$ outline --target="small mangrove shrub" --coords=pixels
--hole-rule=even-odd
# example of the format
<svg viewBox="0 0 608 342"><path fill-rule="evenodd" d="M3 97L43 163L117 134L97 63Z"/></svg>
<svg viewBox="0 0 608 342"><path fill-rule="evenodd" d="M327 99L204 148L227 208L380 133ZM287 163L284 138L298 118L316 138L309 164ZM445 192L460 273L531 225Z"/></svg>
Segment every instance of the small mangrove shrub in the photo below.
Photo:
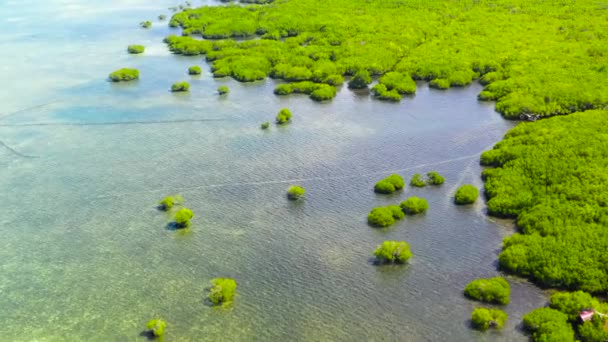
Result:
<svg viewBox="0 0 608 342"><path fill-rule="evenodd" d="M190 66L188 70L189 75L200 75L202 72L201 68L198 66Z"/></svg>
<svg viewBox="0 0 608 342"><path fill-rule="evenodd" d="M400 207L405 213L409 215L413 215L426 212L429 206L427 201L425 199L413 196L400 203Z"/></svg>
<svg viewBox="0 0 608 342"><path fill-rule="evenodd" d="M414 174L410 181L410 185L412 186L419 187L423 187L427 184L426 183L421 174Z"/></svg>
<svg viewBox="0 0 608 342"><path fill-rule="evenodd" d="M231 302L234 296L237 286L236 280L229 278L216 278L211 281L211 287L209 291L208 298L213 305L219 305Z"/></svg>
<svg viewBox="0 0 608 342"><path fill-rule="evenodd" d="M219 86L217 89L218 94L221 95L228 94L229 92L229 88L226 86Z"/></svg>
<svg viewBox="0 0 608 342"><path fill-rule="evenodd" d="M179 195L172 195L164 198L160 201L158 207L160 210L167 211L171 209L174 205L182 204L184 203L184 199Z"/></svg>
<svg viewBox="0 0 608 342"><path fill-rule="evenodd" d="M285 108L284 108L280 110L276 117L276 123L279 124L284 124L290 121L292 114L289 109Z"/></svg>
<svg viewBox="0 0 608 342"><path fill-rule="evenodd" d="M194 217L194 213L189 209L187 208L183 208L181 209L175 213L174 220L177 226L181 228L184 228L190 226L190 220Z"/></svg>
<svg viewBox="0 0 608 342"><path fill-rule="evenodd" d="M129 45L127 49L128 53L133 54L140 54L144 52L145 48L143 45Z"/></svg>
<svg viewBox="0 0 608 342"><path fill-rule="evenodd" d="M409 260L412 256L409 245L403 241L385 241L377 247L374 253L377 261L381 263L404 263Z"/></svg>
<svg viewBox="0 0 608 342"><path fill-rule="evenodd" d="M290 200L295 200L299 199L303 197L306 191L303 187L295 185L294 186L290 186L287 191L287 195Z"/></svg>
<svg viewBox="0 0 608 342"><path fill-rule="evenodd" d="M399 175L395 174L392 174L387 177L379 181L374 187L374 192L386 194L396 192L394 191L402 189L405 185L403 178Z"/></svg>
<svg viewBox="0 0 608 342"><path fill-rule="evenodd" d="M171 87L171 91L174 92L185 92L189 91L189 88L190 86L188 82L175 82Z"/></svg>
<svg viewBox="0 0 608 342"><path fill-rule="evenodd" d="M152 22L150 21L143 21L139 23L140 27L147 29L151 27L152 26Z"/></svg>
<svg viewBox="0 0 608 342"><path fill-rule="evenodd" d="M366 70L361 70L356 73L348 83L348 87L352 89L362 89L367 87L372 81L372 79L370 73Z"/></svg>
<svg viewBox="0 0 608 342"><path fill-rule="evenodd" d="M445 178L435 171L431 171L427 173L427 183L433 185L440 185L444 183L445 182Z"/></svg>
<svg viewBox="0 0 608 342"><path fill-rule="evenodd" d="M488 303L505 305L509 303L510 287L508 282L503 277L493 277L495 278L482 279L478 279L471 282L464 288L464 294L468 297L475 300Z"/></svg>
<svg viewBox="0 0 608 342"><path fill-rule="evenodd" d="M270 122L265 122L263 123L262 123L260 127L261 127L261 129L265 130L269 128L270 124Z"/></svg>
<svg viewBox="0 0 608 342"><path fill-rule="evenodd" d="M152 319L146 325L148 329L154 337L162 337L164 334L165 329L167 325L167 323L161 319Z"/></svg>
<svg viewBox="0 0 608 342"><path fill-rule="evenodd" d="M508 318L508 315L504 311L496 309L476 308L472 313L471 317L471 321L472 325L475 329L484 331L490 328L501 330Z"/></svg>
<svg viewBox="0 0 608 342"><path fill-rule="evenodd" d="M477 199L479 195L478 189L474 186L469 184L465 184L457 189L454 199L456 204L462 205L465 204L470 204L474 203Z"/></svg>
<svg viewBox="0 0 608 342"><path fill-rule="evenodd" d="M115 71L109 74L109 79L114 82L119 82L136 80L139 79L139 71L136 69L124 68Z"/></svg>
<svg viewBox="0 0 608 342"><path fill-rule="evenodd" d="M391 205L384 207L377 207L373 209L368 215L368 223L373 226L378 227L387 227L395 223L396 220L403 219L405 215L399 206L395 205Z"/></svg>
<svg viewBox="0 0 608 342"><path fill-rule="evenodd" d="M161 22L162 21L166 20L166 15L162 14L163 15L159 15L158 18Z"/></svg>

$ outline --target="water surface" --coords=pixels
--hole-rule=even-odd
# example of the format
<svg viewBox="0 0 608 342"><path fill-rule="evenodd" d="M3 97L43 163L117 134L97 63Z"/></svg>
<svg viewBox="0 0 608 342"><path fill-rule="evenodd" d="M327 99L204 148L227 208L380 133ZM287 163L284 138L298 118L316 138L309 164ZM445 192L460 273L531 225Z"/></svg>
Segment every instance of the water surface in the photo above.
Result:
<svg viewBox="0 0 608 342"><path fill-rule="evenodd" d="M485 217L483 202L471 207L455 207L450 200L457 186L469 182L481 187L479 153L495 144L512 125L493 111L492 105L475 101L480 85L446 91L431 90L422 82L416 95L397 104L381 102L343 87L332 102L318 104L303 96L278 97L272 94L274 80L244 84L228 79L213 79L201 57L172 56L161 41L172 30L155 20L151 30L138 29L138 22L169 13L170 1L110 1L94 4L80 0L12 1L3 4L0 76L11 85L0 94L0 166L0 230L4 247L0 249L0 335L11 341L110 341L145 340L139 335L148 320L159 315L169 322L166 341L228 340L375 341L526 341L516 328L522 315L545 302L545 294L527 283L511 277L512 301L505 309L511 318L502 332L479 333L468 328L468 319L476 304L462 297L462 288L472 279L497 275L495 262L503 237L512 232L511 223ZM425 197L431 205L427 215L408 218L387 230L370 229L365 218L372 207L397 203L412 195ZM444 186L407 190L391 196L373 194L373 183L394 171L406 177L436 169L447 178ZM168 216L154 208L157 201L171 193L180 193L197 216L190 231L167 230ZM376 267L369 257L377 245L387 239L408 241L414 255L409 265ZM219 276L234 277L239 284L237 299L229 309L208 308L203 301L209 280ZM109 72L122 67L139 67L142 79L130 84L109 84L105 79ZM262 131L258 124L270 120L284 106L295 114L291 124ZM308 189L305 200L296 203L285 200L286 188L297 183ZM173 94L168 91L173 81L190 81L189 94ZM146 45L144 56L126 55L127 44ZM206 70L200 78L187 76L187 67L198 64ZM231 87L227 98L214 94L219 84Z"/></svg>

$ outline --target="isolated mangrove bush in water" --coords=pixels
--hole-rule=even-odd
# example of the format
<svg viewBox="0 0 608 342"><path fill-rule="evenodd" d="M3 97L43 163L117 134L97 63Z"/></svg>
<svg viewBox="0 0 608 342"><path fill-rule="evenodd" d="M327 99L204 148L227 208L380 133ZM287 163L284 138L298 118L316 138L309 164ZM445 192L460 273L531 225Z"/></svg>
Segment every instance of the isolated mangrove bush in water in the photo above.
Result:
<svg viewBox="0 0 608 342"><path fill-rule="evenodd" d="M387 177L381 180L375 184L374 189L375 193L380 193L387 194L395 192L396 190L400 190L404 188L405 184L403 179L400 175L396 174L392 174Z"/></svg>
<svg viewBox="0 0 608 342"><path fill-rule="evenodd" d="M260 125L261 129L265 130L269 128L270 124L270 122L265 122Z"/></svg>
<svg viewBox="0 0 608 342"><path fill-rule="evenodd" d="M147 29L151 27L152 26L152 22L150 21L143 21L139 23L140 27Z"/></svg>
<svg viewBox="0 0 608 342"><path fill-rule="evenodd" d="M194 217L194 213L189 209L187 208L183 208L181 209L175 213L174 220L178 228L185 228L190 226L190 220Z"/></svg>
<svg viewBox="0 0 608 342"><path fill-rule="evenodd" d="M464 294L469 298L488 303L505 305L509 303L510 289L509 283L503 277L493 277L495 278L483 279L478 279L471 282L464 288Z"/></svg>
<svg viewBox="0 0 608 342"><path fill-rule="evenodd" d="M305 94L309 95L311 99L318 101L322 101L331 99L336 96L336 89L333 85L318 83L307 81L302 82L281 84L274 88L274 93L277 95L286 95L294 93L298 93Z"/></svg>
<svg viewBox="0 0 608 342"><path fill-rule="evenodd" d="M404 212L408 215L413 215L426 212L429 206L427 201L425 199L413 196L404 201L400 203L400 206Z"/></svg>
<svg viewBox="0 0 608 342"><path fill-rule="evenodd" d="M291 120L292 114L290 110L286 108L284 108L280 110L276 117L276 123L280 125L288 122Z"/></svg>
<svg viewBox="0 0 608 342"><path fill-rule="evenodd" d="M165 211L167 211L171 209L175 205L179 205L184 203L184 200L182 196L178 195L172 195L164 198L159 202L158 209Z"/></svg>
<svg viewBox="0 0 608 342"><path fill-rule="evenodd" d="M410 185L416 187L422 187L426 186L426 183L422 175L420 174L414 174L411 179L410 181Z"/></svg>
<svg viewBox="0 0 608 342"><path fill-rule="evenodd" d="M217 89L218 94L221 95L228 94L229 92L229 88L226 86L219 86Z"/></svg>
<svg viewBox="0 0 608 342"><path fill-rule="evenodd" d="M189 75L199 75L203 72L202 71L200 67L201 66L190 66L188 70Z"/></svg>
<svg viewBox="0 0 608 342"><path fill-rule="evenodd" d="M471 323L474 328L482 331L487 330L490 328L497 329L497 330L502 329L504 325L508 318L508 315L504 311L496 309L477 308L472 312L471 319Z"/></svg>
<svg viewBox="0 0 608 342"><path fill-rule="evenodd" d="M444 183L445 182L445 178L435 171L431 171L427 173L427 184L434 185L440 185Z"/></svg>
<svg viewBox="0 0 608 342"><path fill-rule="evenodd" d="M306 191L303 187L295 185L294 186L290 186L287 191L287 195L290 200L295 200L299 199L303 197Z"/></svg>
<svg viewBox="0 0 608 342"><path fill-rule="evenodd" d="M211 281L211 287L209 290L208 298L213 305L219 305L228 303L232 301L236 292L237 284L235 280L230 278L216 278Z"/></svg>
<svg viewBox="0 0 608 342"><path fill-rule="evenodd" d="M136 69L124 68L115 71L109 74L109 79L114 82L119 82L136 80L139 79L139 71Z"/></svg>
<svg viewBox="0 0 608 342"><path fill-rule="evenodd" d="M570 289L580 289L594 293L608 291L608 197L608 146L605 141L608 134L608 111L588 111L564 116L556 117L532 123L522 123L507 133L504 140L495 145L494 149L483 153L481 159L482 164L496 167L484 170L485 192L488 198L488 210L492 215L516 218L521 232L505 239L499 261L501 268L529 278L542 285Z"/></svg>
<svg viewBox="0 0 608 342"><path fill-rule="evenodd" d="M162 337L164 334L165 328L166 330L167 323L161 319L152 319L146 324L147 328L154 337Z"/></svg>
<svg viewBox="0 0 608 342"><path fill-rule="evenodd" d="M145 48L143 45L129 45L127 49L128 53L133 54L140 54L144 52Z"/></svg>
<svg viewBox="0 0 608 342"><path fill-rule="evenodd" d="M507 117L517 118L521 113L532 112L547 116L601 107L608 104L608 28L602 3L594 0L582 0L564 5L559 2L521 0L460 2L441 0L394 2L371 2L363 0L339 0L320 3L312 0L274 2L270 5L213 6L194 9L187 8L171 17L170 26L182 28L183 37L173 36L166 39L172 51L188 55L205 54L216 75L230 76L243 81L262 79L270 76L292 81L309 81L334 85L332 80L364 71L372 75L382 76L374 92L377 96L396 100L397 96L416 91L411 79L431 81L431 86L441 89L467 85L477 78L486 86L479 99L498 101L495 108ZM367 87L369 79L356 78L356 87ZM256 37L262 38L237 42L231 38ZM199 35L216 41L203 41L190 35ZM257 3L267 0L252 0Z"/></svg>
<svg viewBox="0 0 608 342"><path fill-rule="evenodd" d="M409 260L412 256L409 245L403 241L385 241L379 246L378 246L374 253L376 260L380 263L404 263Z"/></svg>
<svg viewBox="0 0 608 342"><path fill-rule="evenodd" d="M377 207L373 209L368 215L368 223L373 226L378 227L387 227L395 223L396 220L404 219L405 215L399 206L395 205L391 205L383 207Z"/></svg>
<svg viewBox="0 0 608 342"><path fill-rule="evenodd" d="M454 198L454 202L459 205L470 204L474 203L477 199L479 195L479 190L474 186L470 184L465 184L458 188L455 194Z"/></svg>
<svg viewBox="0 0 608 342"><path fill-rule="evenodd" d="M175 82L171 87L171 91L174 92L186 92L188 91L190 86L188 82Z"/></svg>

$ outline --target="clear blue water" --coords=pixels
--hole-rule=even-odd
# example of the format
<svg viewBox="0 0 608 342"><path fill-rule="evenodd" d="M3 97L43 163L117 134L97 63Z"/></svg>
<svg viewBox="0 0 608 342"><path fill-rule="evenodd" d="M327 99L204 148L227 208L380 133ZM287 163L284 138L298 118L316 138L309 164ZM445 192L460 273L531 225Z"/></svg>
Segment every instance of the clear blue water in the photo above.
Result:
<svg viewBox="0 0 608 342"><path fill-rule="evenodd" d="M479 154L499 140L512 125L493 111L492 105L476 102L479 85L442 92L420 84L416 95L397 104L376 101L367 94L342 88L334 101L316 104L305 96L275 97L273 80L248 84L212 78L202 57L171 56L161 40L173 30L154 19L176 3L136 0L93 3L80 0L52 0L43 2L11 1L1 3L0 76L7 84L0 98L0 201L0 230L4 247L0 249L0 334L5 341L111 341L144 340L139 334L149 319L162 316L168 323L166 341L266 341L283 340L306 341L506 341L527 340L517 329L521 316L547 300L543 292L521 280L511 278L512 301L505 309L511 318L502 332L479 333L468 328L468 317L477 304L462 297L462 289L472 279L497 275L495 260L504 236L512 233L511 223L486 217L482 200L473 207L455 207L450 200L457 186L469 182L481 187ZM394 204L412 195L427 198L431 208L425 216L410 217L390 228L378 231L366 225L366 214L375 206ZM408 178L435 169L447 178L442 187L410 188L391 196L375 195L373 183L394 171ZM170 217L154 208L162 196L179 192L196 215L190 231L166 230ZM408 265L376 267L369 258L376 246L387 239L406 240L415 254ZM232 276L239 284L237 298L230 308L209 308L202 303L210 278ZM121 67L137 67L142 79L129 84L110 84L106 74ZM261 131L258 124L270 121L283 106L295 113L292 124ZM306 199L297 203L286 201L285 190L295 183L307 188ZM186 94L169 93L172 82L189 80L192 90ZM136 57L125 52L127 44L145 44L147 53ZM205 71L200 77L187 76L187 67L199 64ZM219 84L231 87L227 98L214 94ZM155 22L150 30L139 29L138 22L149 19Z"/></svg>

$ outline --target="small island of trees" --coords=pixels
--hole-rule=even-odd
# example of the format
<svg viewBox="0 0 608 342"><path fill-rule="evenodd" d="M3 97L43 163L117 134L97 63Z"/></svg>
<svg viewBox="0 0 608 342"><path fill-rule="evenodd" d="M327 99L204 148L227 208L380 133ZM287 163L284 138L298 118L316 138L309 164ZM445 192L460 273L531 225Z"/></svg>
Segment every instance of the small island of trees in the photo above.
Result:
<svg viewBox="0 0 608 342"><path fill-rule="evenodd" d="M164 334L165 329L167 325L167 323L161 319L151 319L146 325L149 332L153 337L162 337Z"/></svg>
<svg viewBox="0 0 608 342"><path fill-rule="evenodd" d="M303 197L306 191L303 187L295 185L294 186L290 186L287 191L287 195L288 199L293 200L297 200Z"/></svg>
<svg viewBox="0 0 608 342"><path fill-rule="evenodd" d="M164 198L159 202L158 209L163 211L167 211L171 209L175 205L179 205L184 203L184 200L182 196L178 195L172 195Z"/></svg>
<svg viewBox="0 0 608 342"><path fill-rule="evenodd" d="M426 212L429 206L427 201L425 199L413 196L404 201L400 203L400 206L404 212L408 215L413 215Z"/></svg>
<svg viewBox="0 0 608 342"><path fill-rule="evenodd" d="M387 227L393 224L398 220L403 219L405 215L399 206L395 205L391 205L383 207L377 207L372 210L368 215L368 223L373 226L378 227Z"/></svg>
<svg viewBox="0 0 608 342"><path fill-rule="evenodd" d="M380 245L378 246L374 253L375 259L376 257L376 262L384 264L385 263L404 263L408 261L412 256L409 245L403 241L385 241Z"/></svg>
<svg viewBox="0 0 608 342"><path fill-rule="evenodd" d="M270 122L265 122L260 125L261 129L265 130L269 128L270 126Z"/></svg>
<svg viewBox="0 0 608 342"><path fill-rule="evenodd" d="M375 184L374 189L375 193L389 194L395 192L396 190L400 190L404 188L405 184L403 179L400 175L396 174L392 174L387 177L381 180Z"/></svg>
<svg viewBox="0 0 608 342"><path fill-rule="evenodd" d="M472 312L471 319L471 323L474 328L480 330L484 331L490 328L498 329L502 329L504 325L508 318L508 315L504 311L497 309L477 308Z"/></svg>
<svg viewBox="0 0 608 342"><path fill-rule="evenodd" d="M128 53L133 54L140 54L144 52L145 51L145 47L142 45L129 45L127 49Z"/></svg>
<svg viewBox="0 0 608 342"><path fill-rule="evenodd" d="M435 171L431 171L427 173L427 183L431 185L440 185L444 183L445 182L445 178Z"/></svg>
<svg viewBox="0 0 608 342"><path fill-rule="evenodd" d="M414 174L410 181L410 185L416 187L422 187L426 186L426 183L424 179L421 174L415 173L417 174Z"/></svg>
<svg viewBox="0 0 608 342"><path fill-rule="evenodd" d="M219 86L217 89L218 94L220 95L224 95L229 93L229 88L226 86Z"/></svg>
<svg viewBox="0 0 608 342"><path fill-rule="evenodd" d="M276 123L280 125L283 124L287 123L291 120L292 116L292 114L290 110L286 108L284 108L280 110L276 117Z"/></svg>
<svg viewBox="0 0 608 342"><path fill-rule="evenodd" d="M135 80L139 79L139 71L136 69L124 68L115 71L109 74L109 79L114 82L123 82Z"/></svg>
<svg viewBox="0 0 608 342"><path fill-rule="evenodd" d="M187 208L183 208L181 209L175 213L174 219L175 223L178 228L185 228L189 227L191 223L190 220L194 217L194 213L189 209Z"/></svg>
<svg viewBox="0 0 608 342"><path fill-rule="evenodd" d="M493 277L495 278L483 279L478 279L471 282L464 288L464 294L468 297L475 300L488 303L505 305L509 303L510 289L509 283L503 277Z"/></svg>
<svg viewBox="0 0 608 342"><path fill-rule="evenodd" d="M457 189L454 199L455 203L459 205L472 204L476 201L479 195L479 190L474 186L470 184L465 184Z"/></svg>
<svg viewBox="0 0 608 342"><path fill-rule="evenodd" d="M229 303L232 301L236 291L237 285L236 280L229 278L216 278L211 281L211 287L209 290L208 298L212 305L220 305Z"/></svg>
<svg viewBox="0 0 608 342"><path fill-rule="evenodd" d="M190 87L189 83L184 81L185 82L178 82L174 83L171 87L171 91L174 92L185 92L189 91L189 87Z"/></svg>
<svg viewBox="0 0 608 342"><path fill-rule="evenodd" d="M188 70L189 75L199 75L203 72L202 71L200 67L201 66L190 66Z"/></svg>

